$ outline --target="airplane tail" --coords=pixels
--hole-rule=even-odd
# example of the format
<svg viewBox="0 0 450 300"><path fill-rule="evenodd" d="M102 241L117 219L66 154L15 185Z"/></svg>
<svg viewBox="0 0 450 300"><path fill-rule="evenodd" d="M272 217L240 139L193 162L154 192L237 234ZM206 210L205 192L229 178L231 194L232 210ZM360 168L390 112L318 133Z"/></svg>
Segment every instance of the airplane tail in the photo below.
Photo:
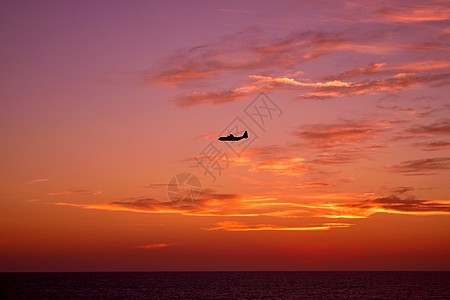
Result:
<svg viewBox="0 0 450 300"><path fill-rule="evenodd" d="M248 138L248 135L246 130L243 135L243 138Z"/></svg>

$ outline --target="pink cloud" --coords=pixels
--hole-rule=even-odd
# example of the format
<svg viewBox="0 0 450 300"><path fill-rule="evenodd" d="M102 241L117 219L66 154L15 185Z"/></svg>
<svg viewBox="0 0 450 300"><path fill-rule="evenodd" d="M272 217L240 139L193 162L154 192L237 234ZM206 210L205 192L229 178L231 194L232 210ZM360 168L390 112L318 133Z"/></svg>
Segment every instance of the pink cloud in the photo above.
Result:
<svg viewBox="0 0 450 300"><path fill-rule="evenodd" d="M444 21L450 19L450 7L443 5L438 5L437 6L438 2L430 2L416 7L400 6L389 6L379 10L377 12L378 15L383 17L392 22L409 23L415 22L434 21Z"/></svg>
<svg viewBox="0 0 450 300"><path fill-rule="evenodd" d="M379 134L387 130L390 126L387 122L373 121L343 120L338 123L332 124L320 124L303 126L291 133L293 135L307 141L308 145L316 148L325 149L338 146L357 145L361 145L361 143L371 141Z"/></svg>

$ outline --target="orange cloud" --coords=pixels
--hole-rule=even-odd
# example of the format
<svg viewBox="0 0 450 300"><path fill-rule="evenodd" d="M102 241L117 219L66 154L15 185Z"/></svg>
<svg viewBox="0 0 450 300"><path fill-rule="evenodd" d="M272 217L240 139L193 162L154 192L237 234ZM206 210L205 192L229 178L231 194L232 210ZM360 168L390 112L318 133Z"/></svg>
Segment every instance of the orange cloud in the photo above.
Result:
<svg viewBox="0 0 450 300"><path fill-rule="evenodd" d="M28 182L25 184L33 184L38 183L47 182L51 179L46 178L42 178L40 179L35 179Z"/></svg>
<svg viewBox="0 0 450 300"><path fill-rule="evenodd" d="M37 202L41 200L35 198L33 199L25 200L28 202Z"/></svg>
<svg viewBox="0 0 450 300"><path fill-rule="evenodd" d="M446 52L450 49L448 45L442 41L438 40L434 41L429 41L428 39L428 41L412 43L404 43L403 47L404 47L409 50L425 52L438 52L443 51L441 52Z"/></svg>
<svg viewBox="0 0 450 300"><path fill-rule="evenodd" d="M322 124L302 126L297 130L292 133L293 135L301 138L307 141L308 144L315 147L324 149L342 145L347 145L360 144L364 142L372 140L375 136L386 130L390 126L387 122L347 120L346 120L333 124Z"/></svg>
<svg viewBox="0 0 450 300"><path fill-rule="evenodd" d="M271 171L278 175L278 174L283 175L294 175L292 176L302 175L306 171L311 169L311 167L306 165L303 163L304 159L297 157L287 157L289 158L284 158L267 160L252 162L249 163L253 167L249 170L254 172L262 170Z"/></svg>
<svg viewBox="0 0 450 300"><path fill-rule="evenodd" d="M321 194L317 195L303 196L306 198L312 199L333 200L340 200L359 199L366 199L370 196L373 196L373 193L356 194L352 193L334 193L332 194Z"/></svg>
<svg viewBox="0 0 450 300"><path fill-rule="evenodd" d="M231 90L215 90L207 92L195 92L178 96L174 100L177 105L183 108L203 104L219 105L224 103L231 102L241 99L247 96L249 94L242 92L238 91L238 89Z"/></svg>
<svg viewBox="0 0 450 300"><path fill-rule="evenodd" d="M290 227L267 224L262 224L250 225L239 222L225 221L217 223L217 227L205 228L201 228L204 230L214 230L237 231L308 231L327 230L333 228L344 228L349 227L354 224L336 223L327 223L319 225L314 226L310 226Z"/></svg>
<svg viewBox="0 0 450 300"><path fill-rule="evenodd" d="M388 70L392 70L398 72L403 72L405 73L410 72L429 71L433 70L449 68L450 66L450 61L446 60L428 60L424 61L417 61L409 62L396 66L395 66L388 68Z"/></svg>
<svg viewBox="0 0 450 300"><path fill-rule="evenodd" d="M420 143L416 143L413 145L417 146L426 148L423 150L434 151L432 150L450 149L450 142L438 141L434 141L436 142Z"/></svg>
<svg viewBox="0 0 450 300"><path fill-rule="evenodd" d="M445 69L450 67L450 61L446 60L426 60L424 61L413 61L404 63L399 65L389 66L385 63L376 63L368 64L367 66L339 73L338 75L330 76L326 77L325 80L341 80L357 76L365 75L382 74L404 74L413 73L426 71L430 71L440 69Z"/></svg>
<svg viewBox="0 0 450 300"><path fill-rule="evenodd" d="M410 133L420 134L424 134L428 135L433 134L441 134L450 135L450 122L449 120L445 120L443 121L439 121L429 125L417 125L406 130Z"/></svg>
<svg viewBox="0 0 450 300"><path fill-rule="evenodd" d="M272 197L242 196L223 194L210 194L202 199L197 204L182 206L174 206L169 202L160 202L150 198L140 198L129 201L117 201L99 204L77 204L58 202L55 205L110 211L122 211L144 213L170 213L188 216L244 217L252 217L261 216L287 218L312 217L323 218L367 218L377 213L417 215L445 215L450 214L450 200L416 200L412 198L403 199L393 196L370 199L374 194L360 194L336 193L334 194L320 194L303 197L296 195L290 200L285 200ZM292 230L290 229L276 229L277 226L259 225L253 230ZM303 202L307 199L326 200L326 202ZM294 199L302 199L301 203ZM291 229L295 231L304 229Z"/></svg>
<svg viewBox="0 0 450 300"><path fill-rule="evenodd" d="M104 192L99 190L95 191L82 189L69 189L59 192L51 192L46 194L52 196L68 195L68 196L76 194L91 195L99 195L103 193Z"/></svg>
<svg viewBox="0 0 450 300"><path fill-rule="evenodd" d="M377 54L386 53L396 48L385 45L377 45L368 42L368 37L355 37L342 32L300 31L278 39L266 37L264 30L253 28L223 38L215 43L179 50L157 69L146 76L146 80L152 83L182 87L186 87L188 82L191 88L194 81L207 80L230 73L243 75L247 72L277 68L287 71L302 62L313 60L336 51L353 51L362 53Z"/></svg>
<svg viewBox="0 0 450 300"><path fill-rule="evenodd" d="M338 78L342 79L347 78L348 78L360 75L366 75L375 73L381 70L385 70L382 68L387 64L385 63L373 63L363 67L357 68L352 70L343 72L337 75L327 77L328 80L335 80Z"/></svg>
<svg viewBox="0 0 450 300"><path fill-rule="evenodd" d="M249 76L249 77L265 83L274 84L297 86L316 87L327 87L334 86L343 87L347 87L351 86L351 83L339 81L340 80L336 80L325 82L309 83L301 82L297 81L294 79L283 77L276 78L268 76L254 75Z"/></svg>
<svg viewBox="0 0 450 300"><path fill-rule="evenodd" d="M395 165L388 165L387 167L392 171L400 173L407 175L432 175L437 173L441 171L450 170L450 157L436 157L434 158L430 158L414 160L405 161Z"/></svg>
<svg viewBox="0 0 450 300"><path fill-rule="evenodd" d="M407 89L417 85L427 83L432 86L439 86L448 85L448 81L450 78L450 73L436 74L422 74L422 75L411 73L400 73L402 74L397 74L390 78L374 80L366 80L358 83L354 83L349 86L341 87L335 86L323 87L316 91L307 92L307 95L318 96L337 96L335 97L353 96L369 94L375 94L383 92L393 92Z"/></svg>
<svg viewBox="0 0 450 300"><path fill-rule="evenodd" d="M415 188L411 187L400 187L393 190L394 193L402 194L415 190Z"/></svg>
<svg viewBox="0 0 450 300"><path fill-rule="evenodd" d="M221 132L219 131L214 131L216 132L212 132L199 136L198 139L210 139L210 138L219 136Z"/></svg>
<svg viewBox="0 0 450 300"><path fill-rule="evenodd" d="M431 3L427 3L425 7L421 7L411 8L407 6L403 7L401 6L391 7L387 7L382 9L377 12L377 14L383 17L392 22L410 23L413 22L436 21L444 21L450 19L450 8L443 6L438 6Z"/></svg>
<svg viewBox="0 0 450 300"><path fill-rule="evenodd" d="M280 41L269 45L256 48L256 51L267 56L282 55L280 56L293 55L297 51L297 56L306 60L315 59L319 57L333 52L334 51L353 51L363 53L379 54L389 52L393 50L390 46L371 44L368 37L360 37L356 39L353 39L344 32L321 32L307 31L305 32L296 32L289 35ZM360 43L362 39L367 43ZM303 51L307 49L308 51Z"/></svg>
<svg viewBox="0 0 450 300"><path fill-rule="evenodd" d="M323 188L328 187L333 185L332 183L328 182L316 182L312 183L308 183L295 185L295 187L300 188Z"/></svg>
<svg viewBox="0 0 450 300"><path fill-rule="evenodd" d="M265 54L259 51L255 42L265 35L263 31L256 28L252 28L240 32L234 35L230 35L219 40L218 42L186 49L179 50L155 71L146 78L148 82L164 85L182 86L186 83L201 80L209 79L229 73L245 72L245 71L275 67L289 67L299 62L299 58L292 55L278 56L271 54Z"/></svg>
<svg viewBox="0 0 450 300"><path fill-rule="evenodd" d="M325 165L351 163L361 159L367 158L380 148L386 147L386 142L375 142L382 133L387 132L392 125L390 121L379 121L373 118L364 120L343 120L336 123L328 124L316 124L297 127L291 134L300 139L289 143L283 147L256 147L247 149L243 155L237 160L231 161L235 164L249 167L249 172L271 172L278 175L311 176L313 177L310 183L318 180L316 175L324 175L322 170L318 167ZM298 157L292 153L298 153L299 148L302 150L304 157ZM306 187L306 185L297 187L302 188Z"/></svg>
<svg viewBox="0 0 450 300"><path fill-rule="evenodd" d="M391 196L374 199L352 202L337 202L313 203L305 204L305 206L317 209L317 216L329 218L366 218L378 213L400 214L411 215L450 215L450 200L417 200L410 198L403 200L395 196Z"/></svg>
<svg viewBox="0 0 450 300"><path fill-rule="evenodd" d="M331 151L323 152L319 154L313 159L310 161L315 165L328 165L345 164L354 162L363 159L367 156L367 151L377 149L376 147L360 147L354 146L353 148L349 149L336 148Z"/></svg>
<svg viewBox="0 0 450 300"><path fill-rule="evenodd" d="M393 68L383 69L380 64L376 67L372 66L342 73L336 76L328 76L329 81L321 82L304 82L298 81L292 78L255 75L248 76L254 80L239 87L230 89L188 93L175 98L175 103L181 107L187 107L202 104L206 104L219 105L225 103L243 99L260 91L270 91L276 89L295 91L299 91L303 90L307 93L298 96L293 100L328 100L334 97L354 96L398 91L410 88L422 84L428 84L432 87L439 86L448 85L450 81L450 73L434 74L427 74L425 73L417 74L412 71L427 70L437 68L447 68L450 63L441 61L427 61L417 65L410 63ZM390 78L371 80L366 80L355 83L342 81L337 79L364 74L374 74L376 69L383 70L380 74L391 74Z"/></svg>
<svg viewBox="0 0 450 300"><path fill-rule="evenodd" d="M77 207L87 209L92 209L112 211L123 211L147 213L171 213L192 216L250 216L269 215L273 212L265 207L265 202L272 203L273 198L253 197L248 197L230 194L221 194L213 193L205 189L202 199L200 199L195 204L189 203L183 203L179 206L175 206L170 202L161 202L151 198L136 198L98 204L77 204L61 202L53 203L56 205ZM283 207L285 204L274 203Z"/></svg>
<svg viewBox="0 0 450 300"><path fill-rule="evenodd" d="M416 115L417 112L414 109L410 108L404 108L397 106L387 106L377 105L377 108L385 110L389 110L393 112L397 115L398 114ZM418 116L414 116L414 119L419 119L420 117Z"/></svg>
<svg viewBox="0 0 450 300"><path fill-rule="evenodd" d="M206 104L219 105L225 103L244 99L260 91L267 91L275 89L285 89L303 92L294 99L322 100L340 97L400 91L422 84L439 85L447 85L450 77L449 73L435 74L422 74L430 71L449 68L450 62L446 59L440 59L436 56L433 60L411 61L391 66L384 62L377 62L332 76L328 76L319 81L298 80L291 78L292 74L304 74L303 70L299 70L299 64L343 51L350 51L362 54L387 54L404 49L442 51L448 51L444 36L440 36L432 39L420 36L413 41L399 31L388 31L384 29L366 29L347 31L295 31L286 35L274 36L259 28L253 27L234 34L228 35L213 43L178 50L156 69L147 74L145 81L155 84L175 86L185 91L173 100L180 107ZM368 16L358 21L378 22L382 20L392 22L415 22L427 20L443 20L447 18L449 8L435 3L424 5L413 4L407 8L387 6L376 12L377 18ZM366 80L358 82L347 82L343 80L357 75L389 75L389 77ZM243 84L239 86L224 87L222 82L228 82L230 75L242 79ZM440 30L441 35L448 32ZM250 82L244 83L250 77ZM277 74L291 74L290 76Z"/></svg>

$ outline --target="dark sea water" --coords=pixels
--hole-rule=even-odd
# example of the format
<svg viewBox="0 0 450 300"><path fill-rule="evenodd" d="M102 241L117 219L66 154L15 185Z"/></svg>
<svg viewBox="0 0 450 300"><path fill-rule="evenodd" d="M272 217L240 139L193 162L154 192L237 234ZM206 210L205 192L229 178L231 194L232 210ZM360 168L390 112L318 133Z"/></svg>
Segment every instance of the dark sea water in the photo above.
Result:
<svg viewBox="0 0 450 300"><path fill-rule="evenodd" d="M450 272L97 272L90 273L0 273L0 299L67 299L71 298L112 299L450 299Z"/></svg>

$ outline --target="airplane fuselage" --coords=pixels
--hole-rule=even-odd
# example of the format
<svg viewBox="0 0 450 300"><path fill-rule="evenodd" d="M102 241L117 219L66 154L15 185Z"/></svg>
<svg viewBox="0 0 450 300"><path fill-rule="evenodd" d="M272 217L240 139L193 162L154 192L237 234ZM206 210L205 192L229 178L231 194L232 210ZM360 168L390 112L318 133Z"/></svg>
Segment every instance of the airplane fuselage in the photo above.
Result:
<svg viewBox="0 0 450 300"><path fill-rule="evenodd" d="M226 136L228 137L219 137L218 140L223 141L238 141L244 138L243 136L239 137L230 137Z"/></svg>
<svg viewBox="0 0 450 300"><path fill-rule="evenodd" d="M228 135L230 136L223 137L219 137L218 140L223 141L237 141L241 140L245 138L246 139L248 138L248 134L246 130L243 135L239 137L235 137L233 134Z"/></svg>

